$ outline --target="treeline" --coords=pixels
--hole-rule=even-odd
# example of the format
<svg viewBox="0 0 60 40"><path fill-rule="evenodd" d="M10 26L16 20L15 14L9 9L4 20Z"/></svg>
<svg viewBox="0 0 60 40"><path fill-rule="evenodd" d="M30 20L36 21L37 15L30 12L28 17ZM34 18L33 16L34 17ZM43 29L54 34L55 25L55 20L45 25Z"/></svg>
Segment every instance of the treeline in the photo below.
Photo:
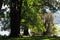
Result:
<svg viewBox="0 0 60 40"><path fill-rule="evenodd" d="M6 2L9 2L8 6L9 4L10 6L10 19L11 17L10 26L11 32L9 36L12 37L21 37L20 32L20 27L22 27L24 31L24 34L22 35L29 35L28 30L29 29L31 30L31 34L32 32L34 36L35 32L36 34L43 35L49 35L49 37L52 33L53 35L54 26L53 17L52 13L47 13L45 9L44 10L44 6L46 6L50 7L48 6L51 5L50 8L53 7L51 8L56 9L50 4L49 3L49 1L45 0L47 1L42 0L44 1L40 0L15 0L5 1L1 0L0 2L1 6L0 7L3 7L2 6L2 4L4 1L6 5L7 3ZM45 3L47 3L49 4L45 5ZM44 5L43 6L43 4L44 4ZM1 11L1 8L0 9Z"/></svg>

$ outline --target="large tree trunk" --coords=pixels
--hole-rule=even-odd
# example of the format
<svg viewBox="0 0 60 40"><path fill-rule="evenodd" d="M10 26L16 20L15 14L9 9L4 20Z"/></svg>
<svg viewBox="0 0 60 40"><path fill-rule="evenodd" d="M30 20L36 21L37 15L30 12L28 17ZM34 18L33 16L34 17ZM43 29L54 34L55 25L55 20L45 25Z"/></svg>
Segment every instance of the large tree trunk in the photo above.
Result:
<svg viewBox="0 0 60 40"><path fill-rule="evenodd" d="M46 17L44 25L46 29L46 32L43 32L43 35L47 35L51 36L51 35L53 31L53 18L52 14L46 14Z"/></svg>
<svg viewBox="0 0 60 40"><path fill-rule="evenodd" d="M3 0L0 0L0 10L1 12L1 8L2 6Z"/></svg>
<svg viewBox="0 0 60 40"><path fill-rule="evenodd" d="M1 8L2 6L3 0L0 0L0 12L1 12ZM1 13L0 14L0 21L1 19Z"/></svg>
<svg viewBox="0 0 60 40"><path fill-rule="evenodd" d="M3 2L3 0L0 0L0 15L1 15L1 10ZM0 16L0 17L1 17L1 16Z"/></svg>
<svg viewBox="0 0 60 40"><path fill-rule="evenodd" d="M11 4L10 7L11 5L10 10L11 8L10 13L11 20L11 24L10 27L11 25L11 30L10 37L19 37L20 31L20 19L21 17L20 16L22 3L22 0L18 1L19 0L11 0Z"/></svg>

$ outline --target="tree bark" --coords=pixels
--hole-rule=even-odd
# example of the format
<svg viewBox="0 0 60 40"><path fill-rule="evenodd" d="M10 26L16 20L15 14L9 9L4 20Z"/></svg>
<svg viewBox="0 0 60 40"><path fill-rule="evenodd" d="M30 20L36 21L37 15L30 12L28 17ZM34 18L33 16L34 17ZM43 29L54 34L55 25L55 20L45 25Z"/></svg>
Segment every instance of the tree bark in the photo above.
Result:
<svg viewBox="0 0 60 40"><path fill-rule="evenodd" d="M11 5L10 10L11 8L10 13L11 20L11 24L10 27L11 25L11 30L10 37L19 37L20 31L20 21L21 15L20 17L21 12L22 2L22 0L18 1L19 0L11 0L11 2L10 7Z"/></svg>
<svg viewBox="0 0 60 40"><path fill-rule="evenodd" d="M51 36L51 35L53 31L53 18L52 14L46 14L46 17L44 25L46 29L46 32L43 32L43 35L47 35Z"/></svg>
<svg viewBox="0 0 60 40"><path fill-rule="evenodd" d="M3 2L3 0L0 0L0 15L2 14L1 11L2 6ZM1 17L2 16L0 16L0 17Z"/></svg>
<svg viewBox="0 0 60 40"><path fill-rule="evenodd" d="M1 8L2 6L3 0L0 0L0 10L1 12Z"/></svg>

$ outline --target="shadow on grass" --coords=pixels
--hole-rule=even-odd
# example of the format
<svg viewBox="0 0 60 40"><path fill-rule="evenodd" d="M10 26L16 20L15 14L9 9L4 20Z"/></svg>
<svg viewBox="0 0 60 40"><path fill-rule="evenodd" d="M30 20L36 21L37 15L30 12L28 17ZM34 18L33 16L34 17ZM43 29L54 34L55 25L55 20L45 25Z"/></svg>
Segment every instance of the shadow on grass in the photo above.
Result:
<svg viewBox="0 0 60 40"><path fill-rule="evenodd" d="M60 37L55 37L57 36L52 37L50 36L51 37L47 36L34 36L30 37L29 35L29 37L17 38L13 38L5 36L0 36L0 40L60 40Z"/></svg>

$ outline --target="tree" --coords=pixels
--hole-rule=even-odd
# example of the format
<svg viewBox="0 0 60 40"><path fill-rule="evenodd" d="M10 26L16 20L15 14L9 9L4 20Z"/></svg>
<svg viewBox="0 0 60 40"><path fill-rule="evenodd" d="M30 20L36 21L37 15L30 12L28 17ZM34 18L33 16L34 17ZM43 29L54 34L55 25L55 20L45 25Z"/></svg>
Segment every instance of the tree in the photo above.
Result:
<svg viewBox="0 0 60 40"><path fill-rule="evenodd" d="M20 22L21 14L20 16L21 12L22 2L24 0L11 0L10 9L11 9L10 12L11 22L11 26L10 24L11 30L10 37L19 37L20 31Z"/></svg>
<svg viewBox="0 0 60 40"><path fill-rule="evenodd" d="M43 35L49 35L50 36L52 34L54 28L53 27L54 26L54 23L53 23L53 16L52 13L48 13L46 11L43 11L43 13L42 13L42 18L45 21L43 23L44 24L46 31L45 32L43 32ZM42 4L43 6L48 6L49 8L52 12L56 12L58 10L51 4L52 3L46 0L46 1L43 1L44 3ZM43 9L44 10L44 9ZM53 11L52 10L53 10ZM54 11L55 10L55 11Z"/></svg>
<svg viewBox="0 0 60 40"><path fill-rule="evenodd" d="M0 0L0 16L1 14L1 9L3 1L4 0Z"/></svg>
<svg viewBox="0 0 60 40"><path fill-rule="evenodd" d="M34 29L35 27L37 31L35 32L42 31L43 32L44 30L45 32L44 27L42 23L41 16L41 9L43 9L39 7L41 7L41 2L40 4L41 0L34 0L36 1L32 0L24 0L23 2L22 9L21 18L22 16L21 22L21 26L24 27L24 34L27 35L28 35L28 28ZM33 31L33 30L32 29L32 31Z"/></svg>
<svg viewBox="0 0 60 40"><path fill-rule="evenodd" d="M0 11L3 3L3 0L0 0Z"/></svg>
<svg viewBox="0 0 60 40"><path fill-rule="evenodd" d="M43 35L51 35L53 31L53 27L54 25L53 21L53 17L51 13L47 13L49 14L45 14L44 18L45 17L44 21L45 20L44 24L46 31L47 32L43 32Z"/></svg>

